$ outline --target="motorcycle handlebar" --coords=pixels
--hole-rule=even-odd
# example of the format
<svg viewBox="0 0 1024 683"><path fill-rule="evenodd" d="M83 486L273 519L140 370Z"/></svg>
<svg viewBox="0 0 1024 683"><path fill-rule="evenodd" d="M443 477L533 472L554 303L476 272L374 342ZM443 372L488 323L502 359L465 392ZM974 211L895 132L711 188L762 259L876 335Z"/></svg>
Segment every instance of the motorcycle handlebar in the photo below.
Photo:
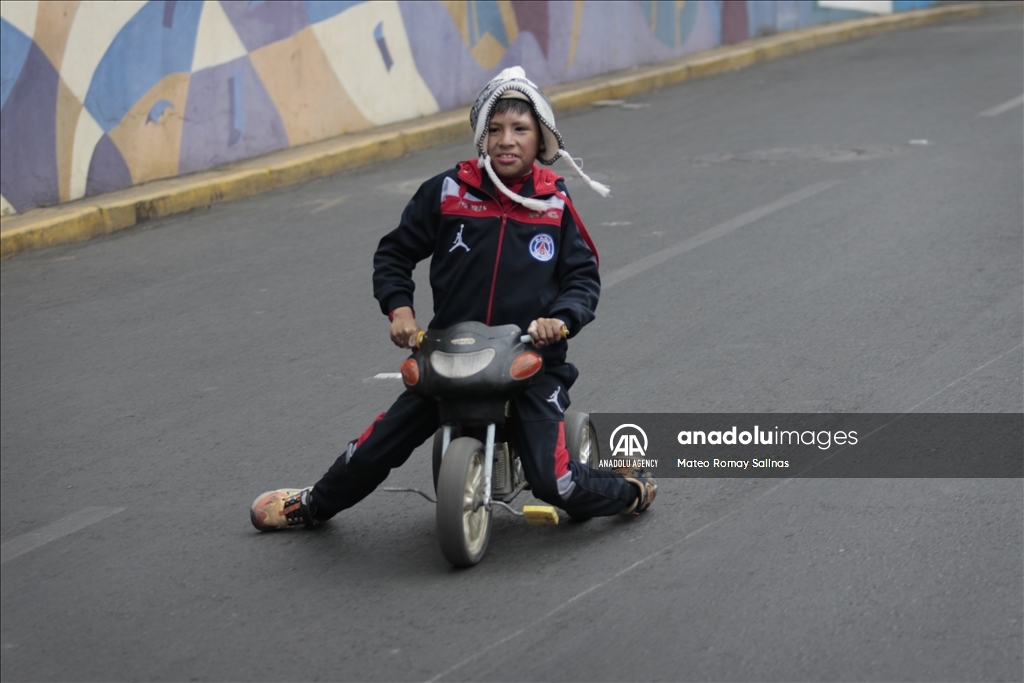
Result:
<svg viewBox="0 0 1024 683"><path fill-rule="evenodd" d="M417 334L415 342L415 348L421 348L422 342L426 335L426 331L420 330ZM535 340L528 334L523 334L520 338L520 343L526 344L527 343L534 344ZM568 328L563 324L560 330L560 335L561 339L567 339L568 335Z"/></svg>

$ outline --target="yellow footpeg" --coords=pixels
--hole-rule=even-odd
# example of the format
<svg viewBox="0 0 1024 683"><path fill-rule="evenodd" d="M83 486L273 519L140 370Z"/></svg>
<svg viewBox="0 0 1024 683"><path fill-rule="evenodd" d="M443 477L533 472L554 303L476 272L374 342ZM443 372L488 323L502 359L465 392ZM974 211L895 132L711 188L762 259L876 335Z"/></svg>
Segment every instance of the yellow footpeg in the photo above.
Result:
<svg viewBox="0 0 1024 683"><path fill-rule="evenodd" d="M528 505L521 509L528 524L537 525L554 525L558 524L559 516L556 509L552 506Z"/></svg>

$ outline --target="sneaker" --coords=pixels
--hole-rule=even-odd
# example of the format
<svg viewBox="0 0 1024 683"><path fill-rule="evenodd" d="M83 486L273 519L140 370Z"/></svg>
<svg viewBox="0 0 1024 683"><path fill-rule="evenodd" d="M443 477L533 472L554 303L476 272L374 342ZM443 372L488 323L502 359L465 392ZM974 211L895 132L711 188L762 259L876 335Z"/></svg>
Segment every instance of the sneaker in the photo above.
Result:
<svg viewBox="0 0 1024 683"><path fill-rule="evenodd" d="M657 481L645 470L639 470L623 468L615 471L623 475L626 481L634 485L639 491L637 499L625 508L620 514L625 515L638 515L647 510L656 497L657 489Z"/></svg>
<svg viewBox="0 0 1024 683"><path fill-rule="evenodd" d="M320 524L314 519L311 509L311 495L312 487L303 489L282 489L269 491L259 496L252 505L250 515L252 523L259 531L270 531L300 525L311 528Z"/></svg>

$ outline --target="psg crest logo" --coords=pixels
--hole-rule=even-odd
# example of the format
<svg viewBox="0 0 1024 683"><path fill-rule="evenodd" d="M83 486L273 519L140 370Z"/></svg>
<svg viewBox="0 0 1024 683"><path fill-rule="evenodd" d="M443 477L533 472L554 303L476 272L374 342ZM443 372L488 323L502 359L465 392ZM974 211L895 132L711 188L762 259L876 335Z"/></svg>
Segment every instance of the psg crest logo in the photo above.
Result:
<svg viewBox="0 0 1024 683"><path fill-rule="evenodd" d="M555 254L554 242L551 236L542 233L535 236L531 241L529 246L529 250L532 257L539 261L544 262L551 260Z"/></svg>

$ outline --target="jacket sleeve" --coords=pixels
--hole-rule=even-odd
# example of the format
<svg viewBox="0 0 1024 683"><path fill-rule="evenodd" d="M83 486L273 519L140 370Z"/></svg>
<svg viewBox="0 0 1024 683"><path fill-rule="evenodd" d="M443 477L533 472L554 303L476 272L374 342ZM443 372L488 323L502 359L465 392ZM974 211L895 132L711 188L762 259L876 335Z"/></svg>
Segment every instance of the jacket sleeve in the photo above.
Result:
<svg viewBox="0 0 1024 683"><path fill-rule="evenodd" d="M380 241L374 256L374 272L373 276L374 294L380 305L381 311L386 315L397 308L404 306L413 307L415 284L412 278L412 273L417 263L432 255L436 241L440 217L440 190L445 173L423 183L405 208L398 227L384 236Z"/></svg>
<svg viewBox="0 0 1024 683"><path fill-rule="evenodd" d="M585 241L573 217L568 205L563 213L561 249L556 272L559 282L559 293L550 308L549 317L558 318L565 322L570 332L570 336L575 336L587 324L595 318L595 311L600 297L601 285L596 254L590 248ZM557 187L568 199L568 193L560 180Z"/></svg>

